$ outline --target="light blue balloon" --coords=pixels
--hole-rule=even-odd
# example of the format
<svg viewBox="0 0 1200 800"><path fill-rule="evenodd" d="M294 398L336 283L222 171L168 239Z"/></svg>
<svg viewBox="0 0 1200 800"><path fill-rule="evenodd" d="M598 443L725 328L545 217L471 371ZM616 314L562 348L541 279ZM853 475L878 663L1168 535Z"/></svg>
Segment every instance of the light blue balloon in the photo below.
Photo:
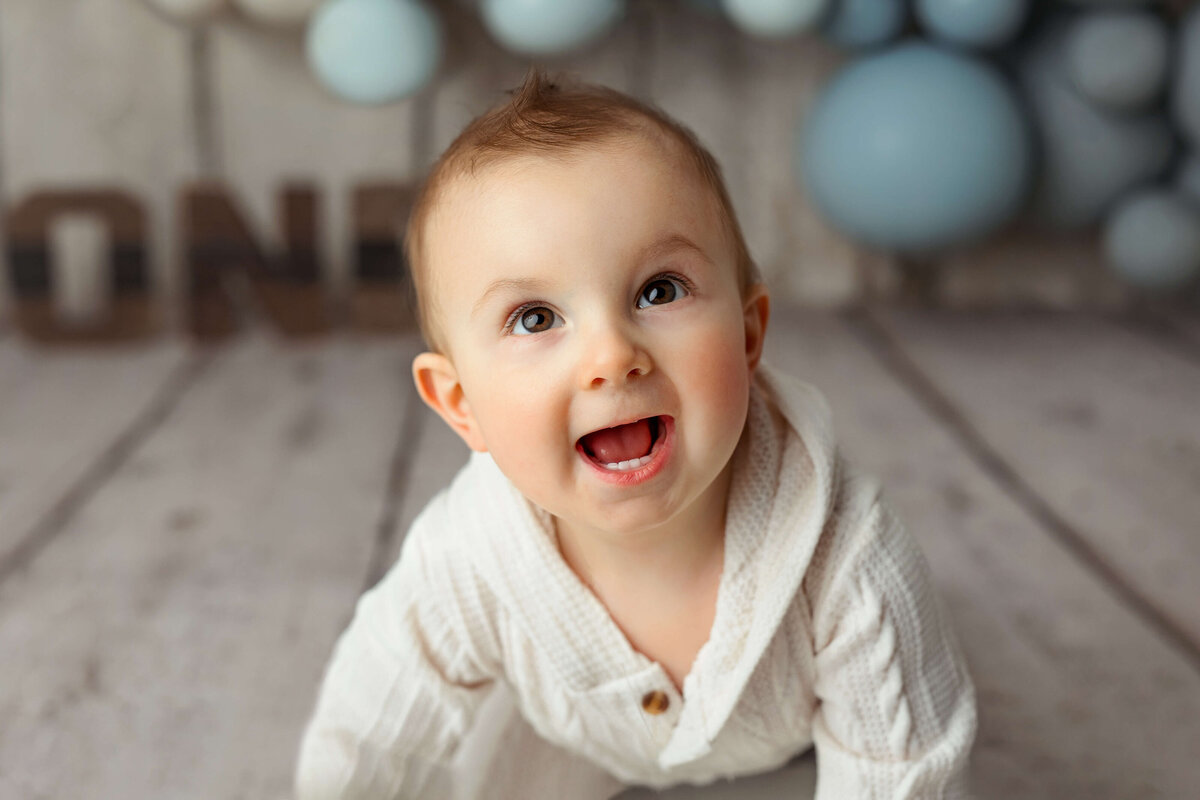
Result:
<svg viewBox="0 0 1200 800"><path fill-rule="evenodd" d="M434 76L441 54L441 32L438 18L419 0L331 0L316 10L307 28L306 49L310 66L323 84L334 93L352 102L375 104L398 100L422 88Z"/></svg>
<svg viewBox="0 0 1200 800"><path fill-rule="evenodd" d="M1147 11L1129 10L1095 12L1083 16L1074 22L1066 36L1064 57L1068 74L1077 90L1091 102L1117 112L1132 112L1149 106L1165 88L1168 69L1169 49L1169 34L1164 20Z"/></svg>
<svg viewBox="0 0 1200 800"><path fill-rule="evenodd" d="M826 19L822 29L826 38L841 46L851 48L862 48L878 46L895 38L903 30L906 20L906 0L836 0L830 16Z"/></svg>
<svg viewBox="0 0 1200 800"><path fill-rule="evenodd" d="M1037 31L1018 56L1017 73L1031 113L1039 146L1040 168L1031 206L1035 218L1053 228L1078 229L1098 222L1117 199L1132 188L1156 179L1167 169L1175 148L1175 136L1164 114L1117 115L1097 108L1080 96L1071 83L1065 64L1065 40L1075 17L1070 15L1048 19Z"/></svg>
<svg viewBox="0 0 1200 800"><path fill-rule="evenodd" d="M596 40L614 26L625 13L625 0L483 0L481 4L482 19L492 36L505 48L522 55L545 56L562 54Z"/></svg>
<svg viewBox="0 0 1200 800"><path fill-rule="evenodd" d="M1016 100L997 70L981 60L922 42L910 42L852 62L827 84L809 113L798 148L801 179L810 197L832 224L856 240L888 249L921 253L979 238L1003 224L1019 209L1030 181L1032 151L1028 129Z"/></svg>
<svg viewBox="0 0 1200 800"><path fill-rule="evenodd" d="M934 37L945 42L972 48L994 48L1009 42L1016 34L1028 16L1029 0L916 0L915 13L924 28Z"/></svg>
<svg viewBox="0 0 1200 800"><path fill-rule="evenodd" d="M1200 276L1200 211L1169 190L1148 188L1123 199L1107 221L1103 239L1105 253L1111 267L1128 282L1143 289L1163 291L1181 288Z"/></svg>
<svg viewBox="0 0 1200 800"><path fill-rule="evenodd" d="M816 26L830 6L830 0L722 0L726 14L742 30L749 34L765 38L786 38Z"/></svg>

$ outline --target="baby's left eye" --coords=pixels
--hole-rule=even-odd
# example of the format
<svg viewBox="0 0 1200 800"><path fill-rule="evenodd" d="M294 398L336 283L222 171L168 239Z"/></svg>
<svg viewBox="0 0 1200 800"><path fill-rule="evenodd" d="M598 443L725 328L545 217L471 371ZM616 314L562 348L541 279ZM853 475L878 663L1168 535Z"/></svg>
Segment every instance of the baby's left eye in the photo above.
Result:
<svg viewBox="0 0 1200 800"><path fill-rule="evenodd" d="M638 298L637 307L642 308L670 303L686 295L688 291L679 280L667 277L659 277L646 284Z"/></svg>

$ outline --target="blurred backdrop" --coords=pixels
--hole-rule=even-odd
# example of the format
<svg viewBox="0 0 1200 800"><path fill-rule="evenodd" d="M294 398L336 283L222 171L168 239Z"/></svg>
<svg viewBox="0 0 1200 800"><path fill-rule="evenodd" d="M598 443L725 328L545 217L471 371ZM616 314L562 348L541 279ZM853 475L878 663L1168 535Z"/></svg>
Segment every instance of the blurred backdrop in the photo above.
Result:
<svg viewBox="0 0 1200 800"><path fill-rule="evenodd" d="M403 271L396 236L415 182L467 119L501 98L533 63L611 85L661 106L693 128L722 162L752 252L781 300L837 307L872 298L912 297L946 307L1035 304L1069 308L1122 307L1147 297L1194 304L1200 264L1200 16L1182 3L1033 2L1029 0L726 0L477 0L95 0L86 3L7 0L0 23L0 155L6 258L0 321L39 338L138 337L168 331L227 331L237 326L232 280L261 291L258 310L292 333L341 325L388 328L403 322Z"/></svg>
<svg viewBox="0 0 1200 800"><path fill-rule="evenodd" d="M0 796L7 798L286 798L296 746L327 657L357 598L395 560L410 520L466 459L466 448L414 397L407 366L417 350L398 235L423 172L468 120L503 97L533 63L613 86L659 106L694 130L721 162L744 232L774 296L767 357L828 394L845 450L881 482L928 557L978 684L981 724L973 763L978 797L1186 798L1200 785L1200 313L1200 5L1160 0L0 0Z"/></svg>

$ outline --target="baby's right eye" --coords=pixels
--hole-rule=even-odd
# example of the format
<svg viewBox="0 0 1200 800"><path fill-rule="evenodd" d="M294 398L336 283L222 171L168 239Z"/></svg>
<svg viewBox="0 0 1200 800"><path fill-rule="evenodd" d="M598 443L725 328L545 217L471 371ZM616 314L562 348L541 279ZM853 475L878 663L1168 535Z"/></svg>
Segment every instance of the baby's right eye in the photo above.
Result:
<svg viewBox="0 0 1200 800"><path fill-rule="evenodd" d="M534 306L521 309L515 312L510 332L517 335L525 335L542 332L561 325L561 321L552 309L542 306Z"/></svg>

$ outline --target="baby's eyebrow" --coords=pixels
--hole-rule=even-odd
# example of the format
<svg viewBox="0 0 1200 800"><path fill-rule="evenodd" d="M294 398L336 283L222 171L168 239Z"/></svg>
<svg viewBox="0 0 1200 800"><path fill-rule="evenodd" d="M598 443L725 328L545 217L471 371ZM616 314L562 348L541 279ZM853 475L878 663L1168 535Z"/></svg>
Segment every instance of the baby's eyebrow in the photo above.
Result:
<svg viewBox="0 0 1200 800"><path fill-rule="evenodd" d="M544 292L547 286L546 282L538 279L530 278L502 278L494 281L484 290L474 305L471 314L473 318L493 295L502 292L511 292L519 294L538 294Z"/></svg>
<svg viewBox="0 0 1200 800"><path fill-rule="evenodd" d="M682 234L672 234L656 241L645 247L639 254L639 261L647 261L662 257L677 250L684 249L693 251L708 260L707 256L702 249L691 240Z"/></svg>

